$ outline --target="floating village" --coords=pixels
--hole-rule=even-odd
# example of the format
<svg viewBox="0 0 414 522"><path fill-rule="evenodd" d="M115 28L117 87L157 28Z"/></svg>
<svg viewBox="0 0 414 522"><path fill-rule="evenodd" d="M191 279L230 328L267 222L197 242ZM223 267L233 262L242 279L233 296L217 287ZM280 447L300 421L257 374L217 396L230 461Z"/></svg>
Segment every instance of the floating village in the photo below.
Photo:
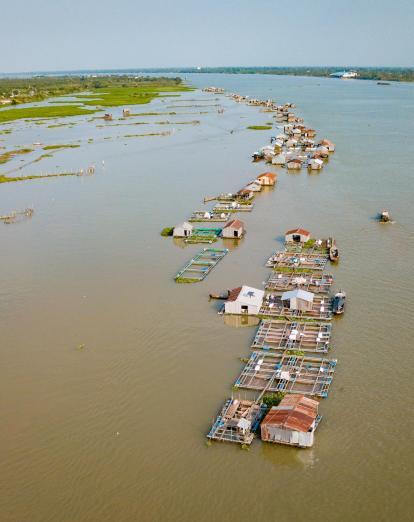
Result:
<svg viewBox="0 0 414 522"><path fill-rule="evenodd" d="M320 400L327 398L337 363L336 359L328 357L330 349L333 317L344 313L346 294L342 290L332 295L333 276L325 271L327 264L339 261L339 252L335 239L331 237L320 239L312 237L312 233L300 226L285 232L283 249L272 253L265 264L271 270L263 289L253 288L245 284L218 294L211 293L210 298L224 301L219 308L219 315L253 317L260 321L244 367L233 384L233 394L225 400L207 435L209 441L236 442L246 449L257 436L263 441L307 448L313 445L316 430L322 418L319 410ZM292 103L278 105L270 100L263 101L236 94L226 94L222 88L208 87L203 91L228 96L236 102L261 107L262 111L272 113L283 129L279 134L270 138L270 142L252 154L252 162L263 162L275 168L321 170L335 149L334 143L327 139L317 140L315 130L304 125L303 120L294 114ZM254 211L254 199L266 187L276 187L278 173L267 171L252 179L234 193L222 193L204 198L204 204L212 204L209 210L193 210L185 222L163 230L161 235L172 236L187 243L215 243L220 238L238 241L246 234L245 223L236 215ZM180 269L174 278L177 283L194 283L202 281L230 251L226 248L206 246ZM235 396L242 391L249 394L249 399Z"/></svg>

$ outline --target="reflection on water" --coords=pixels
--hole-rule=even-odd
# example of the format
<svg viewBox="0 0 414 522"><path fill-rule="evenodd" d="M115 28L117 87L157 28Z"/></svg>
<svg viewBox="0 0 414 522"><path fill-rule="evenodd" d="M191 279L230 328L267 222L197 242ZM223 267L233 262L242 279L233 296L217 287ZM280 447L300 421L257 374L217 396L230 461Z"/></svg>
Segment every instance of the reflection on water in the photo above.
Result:
<svg viewBox="0 0 414 522"><path fill-rule="evenodd" d="M250 327L259 325L260 320L256 317L249 316L223 315L223 320L226 325L237 328L244 327Z"/></svg>

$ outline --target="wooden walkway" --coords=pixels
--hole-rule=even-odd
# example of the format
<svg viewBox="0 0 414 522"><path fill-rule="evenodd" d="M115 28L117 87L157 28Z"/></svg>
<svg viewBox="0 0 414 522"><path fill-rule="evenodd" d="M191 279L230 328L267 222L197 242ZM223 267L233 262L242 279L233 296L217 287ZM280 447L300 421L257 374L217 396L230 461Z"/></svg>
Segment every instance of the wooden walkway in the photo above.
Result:
<svg viewBox="0 0 414 522"><path fill-rule="evenodd" d="M258 352L254 351L248 362L234 385L235 387L261 391L265 389L270 392L280 392L304 394L311 396L327 397L329 388L336 365L336 360L331 360L324 358L317 358L309 356L301 356Z"/></svg>
<svg viewBox="0 0 414 522"><path fill-rule="evenodd" d="M254 204L243 204L237 203L233 204L221 203L217 203L213 208L213 212L249 212L253 210Z"/></svg>
<svg viewBox="0 0 414 522"><path fill-rule="evenodd" d="M175 281L181 283L193 283L202 281L228 252L228 249L223 249L205 248L190 260L175 276Z"/></svg>
<svg viewBox="0 0 414 522"><path fill-rule="evenodd" d="M188 221L191 222L227 222L230 217L230 212L222 212L194 211Z"/></svg>
<svg viewBox="0 0 414 522"><path fill-rule="evenodd" d="M332 326L330 323L324 323L308 321L307 322L285 321L263 320L260 324L253 342L251 346L254 350L261 349L267 351L271 350L282 351L292 350L296 351L316 353L327 353L329 349Z"/></svg>

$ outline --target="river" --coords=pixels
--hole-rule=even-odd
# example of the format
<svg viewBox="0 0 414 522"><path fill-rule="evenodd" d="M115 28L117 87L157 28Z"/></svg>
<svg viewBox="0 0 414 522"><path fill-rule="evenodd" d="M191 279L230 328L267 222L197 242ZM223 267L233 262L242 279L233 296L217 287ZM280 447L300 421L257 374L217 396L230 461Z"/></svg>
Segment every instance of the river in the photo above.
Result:
<svg viewBox="0 0 414 522"><path fill-rule="evenodd" d="M202 206L203 196L236 190L267 167L251 163L250 155L275 132L246 130L247 125L269 122L270 116L221 96L224 115L211 106L206 114L175 117L177 121L200 119L200 125L176 125L171 135L123 139L118 128L90 128L77 116L78 126L50 129L25 122L9 124L13 134L0 136L3 146L45 141L60 143L81 139L81 146L24 168L24 174L97 164L96 175L0 185L1 212L33 205L36 212L31 220L1 227L0 318L1 343L0 396L2 458L0 519L9 522L138 522L318 520L343 521L409 521L413 513L413 372L412 326L414 235L412 140L414 133L414 85L401 83L381 87L374 82L258 75L187 75L186 80L196 87L214 85L254 97L296 103L296 112L323 137L331 139L338 148L320 174L289 174L281 168L276 189L257 196L254 212L244 217L248 234L200 285L176 285L172 277L201 246L183 247L160 235L161 228L179 223ZM341 252L340 264L332 269L336 284L348 292L346 315L334 320L332 357L339 359L329 397L321 402L322 420L313 449L302 450L254 441L249 451L224 443L207 446L205 435L243 365L239 357L247 357L255 327L229 327L208 300L208 293L246 284L260 288L268 273L263 264L287 229L301 225L317 237L335 236ZM144 111L159 110L195 99L206 105L216 97L197 91L142 106ZM383 207L389 209L396 223L382 226L374 218ZM150 132L150 126L127 133Z"/></svg>

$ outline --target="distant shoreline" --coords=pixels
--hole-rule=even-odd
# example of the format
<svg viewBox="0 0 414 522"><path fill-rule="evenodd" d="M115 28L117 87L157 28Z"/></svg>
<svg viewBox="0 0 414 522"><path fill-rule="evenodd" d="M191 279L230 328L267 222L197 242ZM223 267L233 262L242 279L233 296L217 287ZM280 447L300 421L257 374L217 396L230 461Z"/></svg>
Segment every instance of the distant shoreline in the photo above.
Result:
<svg viewBox="0 0 414 522"><path fill-rule="evenodd" d="M202 74L258 74L311 77L331 78L331 74L350 69L358 73L358 80L388 81L403 82L414 82L414 67L363 67L341 66L334 67L330 66L308 67L303 66L299 67L208 67L204 68L190 67L166 68L144 68L84 70L50 71L40 71L13 73L0 73L0 78L8 78L42 76L53 76L106 75L110 74L115 75L162 73L185 74L197 73Z"/></svg>

